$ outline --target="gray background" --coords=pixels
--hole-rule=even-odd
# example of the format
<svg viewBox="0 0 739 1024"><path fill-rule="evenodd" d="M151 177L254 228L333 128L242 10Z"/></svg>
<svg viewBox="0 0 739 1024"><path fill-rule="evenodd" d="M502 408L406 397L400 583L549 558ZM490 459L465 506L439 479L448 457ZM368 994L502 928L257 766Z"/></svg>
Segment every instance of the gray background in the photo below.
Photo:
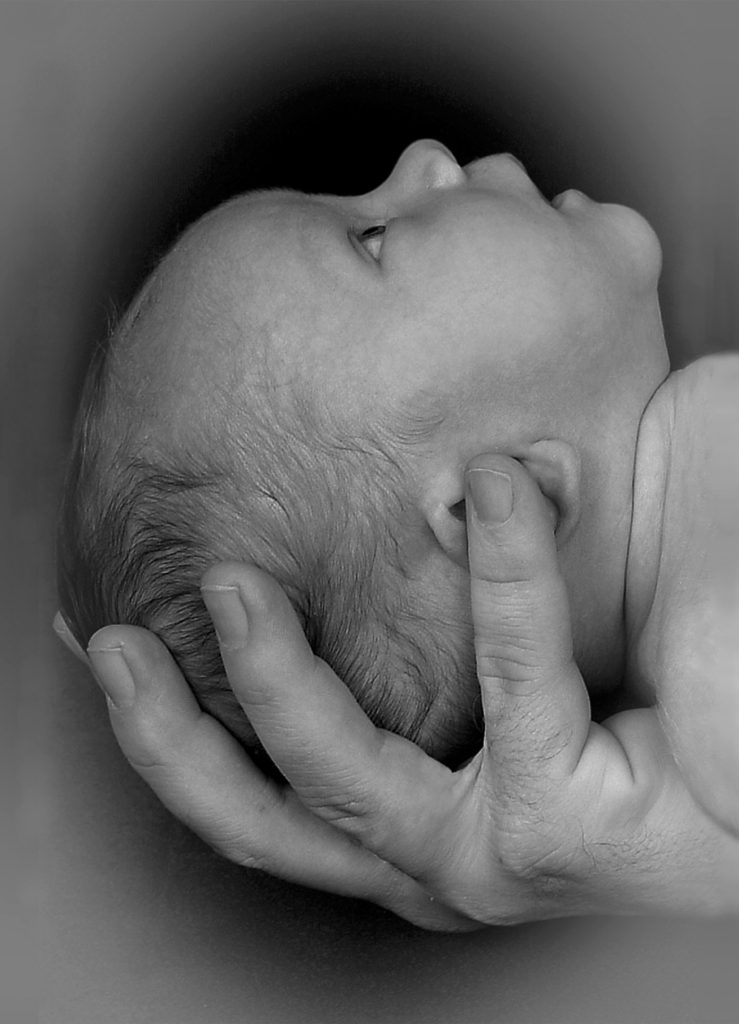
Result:
<svg viewBox="0 0 739 1024"><path fill-rule="evenodd" d="M230 192L270 184L350 192L377 185L405 143L418 136L438 136L463 159L512 148L548 194L575 185L597 198L633 204L651 220L664 244L663 308L674 365L709 351L738 347L736 290L739 240L738 5L704 3L483 4L24 4L0 6L0 304L3 585L1 623L4 659L0 788L7 825L0 869L0 1018L11 1023L39 1018L48 1024L203 1024L207 1022L552 1022L735 1021L739 1015L739 925L728 923L602 919L546 923L461 937L424 934L372 908L291 887L227 865L169 816L127 768L109 731L102 699L88 676L54 640L53 520L77 392L92 345L127 302L156 255L193 216Z"/></svg>

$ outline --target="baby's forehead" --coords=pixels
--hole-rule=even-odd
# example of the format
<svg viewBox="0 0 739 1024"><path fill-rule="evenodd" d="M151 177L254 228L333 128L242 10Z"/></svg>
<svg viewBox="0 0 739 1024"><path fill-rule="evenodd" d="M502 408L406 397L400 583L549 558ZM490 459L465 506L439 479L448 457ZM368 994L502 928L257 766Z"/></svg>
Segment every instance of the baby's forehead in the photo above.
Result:
<svg viewBox="0 0 739 1024"><path fill-rule="evenodd" d="M213 297L226 288L232 305L232 319L248 333L242 352L253 354L253 345L260 345L274 383L301 378L321 397L338 390L343 401L354 401L359 393L368 396L384 388L389 394L399 388L405 392L404 380L418 377L414 339L418 332L426 345L432 335L443 335L443 323L421 306L404 305L401 287L391 288L373 260L352 239L352 198L274 190L241 196L214 211L197 226L191 242L198 275ZM389 367L394 375L392 382L384 379Z"/></svg>
<svg viewBox="0 0 739 1024"><path fill-rule="evenodd" d="M427 323L421 309L410 325L406 310L398 311L371 259L363 258L346 236L351 220L342 198L275 190L241 196L217 208L188 229L159 268L146 359L161 348L159 372L171 386L169 399L188 414L188 403L202 402L212 395L227 396L234 405L248 401L255 387L286 396L300 390L309 403L344 410L352 418L361 418L380 407L391 408L428 375L419 368L414 337L419 332L426 352L430 334L440 330L434 319Z"/></svg>
<svg viewBox="0 0 739 1024"><path fill-rule="evenodd" d="M237 196L215 208L194 224L183 237L181 245L190 254L208 259L229 258L238 260L250 258L258 262L290 251L296 246L303 248L315 239L321 220L329 216L329 211L342 203L341 199L327 196L311 196L294 190L282 189L266 189Z"/></svg>
<svg viewBox="0 0 739 1024"><path fill-rule="evenodd" d="M315 298L320 296L323 272L330 257L328 236L335 213L329 197L315 197L288 190L266 190L237 197L210 212L187 231L170 255L172 290L176 292L182 283L204 302L210 293L221 300L230 292L235 301L247 296L253 310L262 303L267 310L279 301L280 295L290 292L297 301L301 294L312 290Z"/></svg>
<svg viewBox="0 0 739 1024"><path fill-rule="evenodd" d="M144 287L135 309L126 316L129 321L140 319L142 312L150 314L151 328L177 326L181 329L188 320L201 321L212 320L214 325L237 307L254 310L260 302L259 285L271 278L272 296L276 297L280 290L273 287L282 279L289 288L288 276L298 262L289 255L301 247L306 233L306 217L300 193L270 191L239 196L215 208L188 228L168 252Z"/></svg>
<svg viewBox="0 0 739 1024"><path fill-rule="evenodd" d="M295 192L272 190L238 197L211 211L185 231L157 268L126 315L118 330L121 352L149 374L174 379L195 374L218 376L229 361L240 366L258 350L273 357L289 349L294 359L318 338L328 339L327 322L340 302L341 289L336 287L335 276L323 266L327 217L322 200Z"/></svg>
<svg viewBox="0 0 739 1024"><path fill-rule="evenodd" d="M162 396L168 387L180 387L207 363L212 375L237 351L233 340L246 309L253 309L255 304L244 301L248 292L254 293L253 280L259 263L269 259L269 244L285 228L278 228L277 210L282 206L281 197L239 197L215 209L187 228L150 275L116 329L115 345L118 370L132 381L145 382Z"/></svg>
<svg viewBox="0 0 739 1024"><path fill-rule="evenodd" d="M308 339L329 341L333 333L346 339L346 330L379 310L380 279L352 243L346 198L277 190L244 195L213 211L194 227L191 237L183 239L182 254L185 258L184 278L190 277L199 288L203 302L216 297L221 304L231 302L233 314L253 328L261 323L279 329L281 340L287 342L289 335L298 328L303 335L298 347L305 349Z"/></svg>

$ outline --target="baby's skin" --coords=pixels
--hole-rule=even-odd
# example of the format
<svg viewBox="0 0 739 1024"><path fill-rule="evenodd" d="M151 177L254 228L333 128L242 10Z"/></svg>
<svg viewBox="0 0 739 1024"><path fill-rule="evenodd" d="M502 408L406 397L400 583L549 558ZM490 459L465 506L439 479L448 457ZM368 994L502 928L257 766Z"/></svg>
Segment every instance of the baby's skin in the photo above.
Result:
<svg viewBox="0 0 739 1024"><path fill-rule="evenodd" d="M668 378L650 402L643 417L637 449L632 528L626 587L627 679L642 699L656 703L674 755L696 800L721 823L739 834L739 541L739 355L729 354L704 358Z"/></svg>

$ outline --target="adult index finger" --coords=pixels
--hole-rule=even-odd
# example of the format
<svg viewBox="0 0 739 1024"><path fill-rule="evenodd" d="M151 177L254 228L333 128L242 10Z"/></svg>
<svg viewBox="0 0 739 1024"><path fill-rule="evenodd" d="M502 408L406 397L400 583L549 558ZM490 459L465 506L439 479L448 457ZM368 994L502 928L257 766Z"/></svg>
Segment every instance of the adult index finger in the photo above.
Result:
<svg viewBox="0 0 739 1024"><path fill-rule="evenodd" d="M504 784L506 792L530 791L532 780L543 781L569 774L577 764L590 728L590 707L585 685L574 661L568 597L558 563L554 533L546 503L535 481L518 461L497 454L477 456L467 467L467 517L472 609L477 665L486 723L486 755L493 760L496 785Z"/></svg>

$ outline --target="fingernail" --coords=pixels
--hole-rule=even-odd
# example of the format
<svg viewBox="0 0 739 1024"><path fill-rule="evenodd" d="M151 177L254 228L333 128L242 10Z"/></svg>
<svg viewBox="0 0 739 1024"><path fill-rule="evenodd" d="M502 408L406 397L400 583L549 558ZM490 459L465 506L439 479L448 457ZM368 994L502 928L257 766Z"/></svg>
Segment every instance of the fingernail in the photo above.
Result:
<svg viewBox="0 0 739 1024"><path fill-rule="evenodd" d="M513 510L513 496L511 479L506 473L484 468L476 468L468 471L467 476L469 489L473 507L476 516L480 522L486 525L495 525L502 524L510 518Z"/></svg>
<svg viewBox="0 0 739 1024"><path fill-rule="evenodd" d="M57 611L52 624L54 631L59 638L72 653L82 661L87 664L87 657L85 652L72 633L60 611Z"/></svg>
<svg viewBox="0 0 739 1024"><path fill-rule="evenodd" d="M248 633L248 620L238 587L234 585L206 585L201 588L201 592L213 619L219 642L223 645L243 645Z"/></svg>
<svg viewBox="0 0 739 1024"><path fill-rule="evenodd" d="M127 665L123 651L123 644L96 649L88 648L88 656L93 667L95 678L111 704L118 710L125 710L133 705L136 695L134 679Z"/></svg>

